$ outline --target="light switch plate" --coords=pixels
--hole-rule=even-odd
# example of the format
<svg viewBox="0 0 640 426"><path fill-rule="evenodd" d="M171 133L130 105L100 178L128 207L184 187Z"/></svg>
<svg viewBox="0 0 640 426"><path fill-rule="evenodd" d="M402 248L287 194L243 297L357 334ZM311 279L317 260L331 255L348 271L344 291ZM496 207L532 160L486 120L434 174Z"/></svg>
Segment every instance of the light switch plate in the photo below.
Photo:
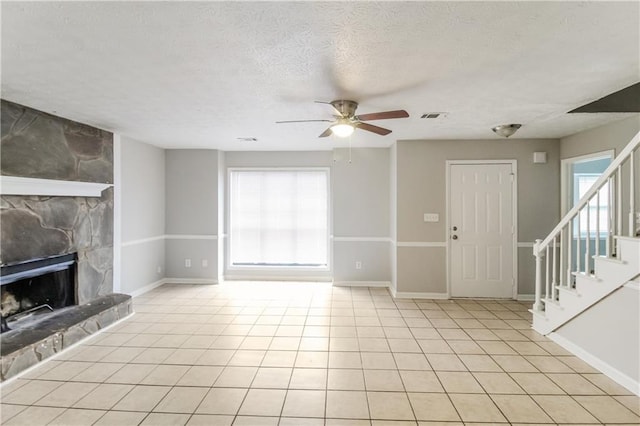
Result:
<svg viewBox="0 0 640 426"><path fill-rule="evenodd" d="M439 222L439 214L435 213L425 213L424 216L424 222Z"/></svg>

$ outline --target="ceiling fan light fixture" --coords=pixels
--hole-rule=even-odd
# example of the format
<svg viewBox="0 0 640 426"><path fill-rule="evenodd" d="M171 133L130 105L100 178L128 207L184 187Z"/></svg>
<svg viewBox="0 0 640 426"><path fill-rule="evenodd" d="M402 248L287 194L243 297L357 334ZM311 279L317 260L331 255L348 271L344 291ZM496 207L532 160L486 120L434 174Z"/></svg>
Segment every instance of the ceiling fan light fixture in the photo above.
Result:
<svg viewBox="0 0 640 426"><path fill-rule="evenodd" d="M496 126L492 128L492 131L500 136L507 138L513 135L518 129L522 127L522 125L520 124L506 124L502 125Z"/></svg>
<svg viewBox="0 0 640 426"><path fill-rule="evenodd" d="M335 136L343 138L348 137L353 133L355 129L353 125L345 120L341 120L335 124L331 126L331 131Z"/></svg>

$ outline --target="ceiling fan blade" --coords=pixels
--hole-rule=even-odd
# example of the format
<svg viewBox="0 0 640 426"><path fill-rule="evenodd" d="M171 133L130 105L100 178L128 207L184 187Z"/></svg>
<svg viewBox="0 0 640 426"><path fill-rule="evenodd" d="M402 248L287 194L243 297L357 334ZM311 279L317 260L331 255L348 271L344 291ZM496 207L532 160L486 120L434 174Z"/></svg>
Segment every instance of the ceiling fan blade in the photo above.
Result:
<svg viewBox="0 0 640 426"><path fill-rule="evenodd" d="M331 135L332 133L332 132L331 128L327 128L323 133L318 136L321 137L327 137Z"/></svg>
<svg viewBox="0 0 640 426"><path fill-rule="evenodd" d="M367 121L385 119L406 118L410 115L404 110L395 110L391 111L372 113L359 115L355 117L357 119L361 121Z"/></svg>
<svg viewBox="0 0 640 426"><path fill-rule="evenodd" d="M340 116L342 116L342 115L341 111L336 108L331 102L318 101L314 101L315 103L331 105L335 112Z"/></svg>
<svg viewBox="0 0 640 426"><path fill-rule="evenodd" d="M371 132L375 133L379 135L387 135L391 133L392 131L384 128L366 123L365 123L359 122L361 123L357 123L357 128Z"/></svg>
<svg viewBox="0 0 640 426"><path fill-rule="evenodd" d="M310 122L332 122L332 120L322 119L318 119L320 120L296 120L280 121L276 121L277 124L286 123L291 123Z"/></svg>

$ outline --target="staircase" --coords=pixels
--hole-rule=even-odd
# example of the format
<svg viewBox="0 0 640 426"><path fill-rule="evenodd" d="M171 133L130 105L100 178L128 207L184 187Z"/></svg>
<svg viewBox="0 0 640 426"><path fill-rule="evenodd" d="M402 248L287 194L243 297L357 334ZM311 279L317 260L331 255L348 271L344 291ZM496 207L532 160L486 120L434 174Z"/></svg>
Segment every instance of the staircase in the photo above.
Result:
<svg viewBox="0 0 640 426"><path fill-rule="evenodd" d="M544 240L536 240L533 251L536 261L535 302L531 311L533 315L533 329L546 336L624 285L640 276L640 238L636 237L636 194L638 170L637 152L640 141L639 132L620 153L591 188L565 216Z"/></svg>

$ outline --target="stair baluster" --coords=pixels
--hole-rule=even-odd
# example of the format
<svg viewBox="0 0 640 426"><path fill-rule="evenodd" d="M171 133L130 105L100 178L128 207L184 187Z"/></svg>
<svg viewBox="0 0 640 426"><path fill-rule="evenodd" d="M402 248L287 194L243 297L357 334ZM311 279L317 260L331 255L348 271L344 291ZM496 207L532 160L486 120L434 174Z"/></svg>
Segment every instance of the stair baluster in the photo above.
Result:
<svg viewBox="0 0 640 426"><path fill-rule="evenodd" d="M585 246L585 263L584 261L585 268L584 273L586 275L590 274L590 242L591 238L590 227L590 206L591 200L589 200L586 205L586 223Z"/></svg>
<svg viewBox="0 0 640 426"><path fill-rule="evenodd" d="M622 216L622 167L620 164L617 168L616 179L616 185L617 189L616 200L617 224L617 230L616 235L622 235L622 223L623 225Z"/></svg>
<svg viewBox="0 0 640 426"><path fill-rule="evenodd" d="M635 175L634 152L633 150L629 158L630 172L629 199L629 225L628 236L631 237L635 236Z"/></svg>
<svg viewBox="0 0 640 426"><path fill-rule="evenodd" d="M600 256L600 206L601 208L600 199L600 194L601 190L596 191L596 221L595 226L596 224L595 237L595 256Z"/></svg>
<svg viewBox="0 0 640 426"><path fill-rule="evenodd" d="M565 236L564 227L560 231L559 255L559 268L558 277L559 283L557 284L561 287L566 287L567 285L566 281L563 280L564 274L564 270L565 272L564 265L565 258L563 255L563 251L565 244Z"/></svg>

